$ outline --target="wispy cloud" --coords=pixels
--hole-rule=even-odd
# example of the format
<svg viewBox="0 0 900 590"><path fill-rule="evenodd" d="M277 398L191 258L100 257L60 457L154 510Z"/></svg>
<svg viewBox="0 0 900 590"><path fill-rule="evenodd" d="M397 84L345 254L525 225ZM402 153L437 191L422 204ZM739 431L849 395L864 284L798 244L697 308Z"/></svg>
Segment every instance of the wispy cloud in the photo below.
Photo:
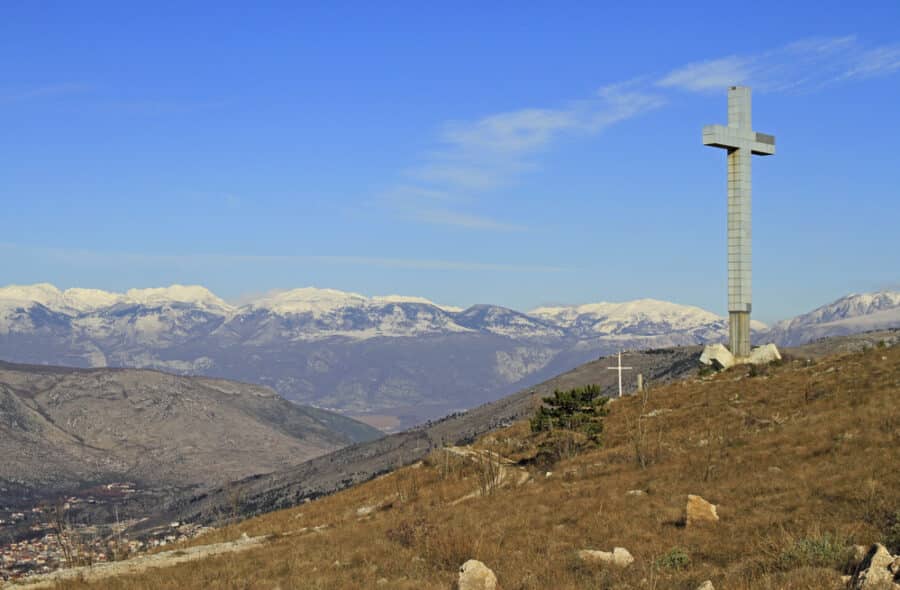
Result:
<svg viewBox="0 0 900 590"><path fill-rule="evenodd" d="M439 135L437 148L425 156L425 162L407 171L408 181L387 193L385 201L407 217L428 223L491 231L521 231L526 229L523 225L490 219L464 210L465 206L483 193L511 183L528 171L537 168L536 156L567 135L593 135L616 123L661 106L664 102L659 94L650 90L640 90L636 82L601 87L592 97L569 101L554 108L528 108L492 114L470 122L453 121L444 125ZM435 197L444 202L441 208L434 208Z"/></svg>
<svg viewBox="0 0 900 590"><path fill-rule="evenodd" d="M454 226L471 229L511 232L528 230L526 226L500 222L489 218L445 209L419 209L414 212L415 218L426 223Z"/></svg>
<svg viewBox="0 0 900 590"><path fill-rule="evenodd" d="M748 84L760 92L812 92L834 84L887 75L900 72L900 43L876 46L868 45L853 36L807 38L756 54L722 56L686 64L658 77L646 77L602 87L593 96L565 102L554 107L532 107L491 114L472 121L455 121L444 124L437 135L435 148L425 155L422 163L406 171L406 181L399 187L386 192L382 200L404 217L421 222L478 230L499 231L524 230L524 225L480 216L473 212L477 204L489 203L491 191L516 182L523 175L538 168L540 154L567 137L595 135L612 125L631 119L663 105L673 90L696 92L718 92L729 85Z"/></svg>
<svg viewBox="0 0 900 590"><path fill-rule="evenodd" d="M733 84L750 84L759 92L807 92L850 80L888 75L900 70L900 44L868 47L854 36L803 39L769 51L748 55L737 55L691 63L673 70L657 81L657 86L699 92L714 91Z"/></svg>
<svg viewBox="0 0 900 590"><path fill-rule="evenodd" d="M215 265L255 265L271 263L281 265L325 265L372 266L397 269L423 270L471 271L544 273L554 273L575 270L567 267L542 265L526 265L431 259L333 255L241 255L206 253L196 254L161 254L96 251L30 246L8 243L0 243L0 253L21 257L31 257L74 265L114 267L140 265L168 267L175 266L181 267L194 266L205 268Z"/></svg>
<svg viewBox="0 0 900 590"><path fill-rule="evenodd" d="M692 63L673 71L658 82L659 87L678 87L693 91L700 91L719 90L730 85L740 84L749 78L751 74L752 62L746 59L735 56L731 56L723 58Z"/></svg>

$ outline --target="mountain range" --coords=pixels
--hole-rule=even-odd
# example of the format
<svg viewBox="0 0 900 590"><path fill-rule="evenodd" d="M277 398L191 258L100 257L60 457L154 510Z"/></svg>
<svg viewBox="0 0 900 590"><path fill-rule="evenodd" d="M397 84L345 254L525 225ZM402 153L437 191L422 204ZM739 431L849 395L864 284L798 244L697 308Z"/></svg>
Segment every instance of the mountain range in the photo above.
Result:
<svg viewBox="0 0 900 590"><path fill-rule="evenodd" d="M463 309L408 296L371 297L329 289L303 288L266 295L240 305L231 305L201 286L174 286L114 293L90 289L60 289L48 284L0 287L0 357L10 361L83 367L126 367L159 369L180 374L196 374L268 385L290 400L342 412L392 431L500 397L617 350L699 344L722 341L727 333L727 320L701 308L651 299L614 303L540 307L526 313L494 305L477 305ZM900 326L900 292L852 295L770 328L756 321L753 326L757 339L791 345L826 336Z"/></svg>

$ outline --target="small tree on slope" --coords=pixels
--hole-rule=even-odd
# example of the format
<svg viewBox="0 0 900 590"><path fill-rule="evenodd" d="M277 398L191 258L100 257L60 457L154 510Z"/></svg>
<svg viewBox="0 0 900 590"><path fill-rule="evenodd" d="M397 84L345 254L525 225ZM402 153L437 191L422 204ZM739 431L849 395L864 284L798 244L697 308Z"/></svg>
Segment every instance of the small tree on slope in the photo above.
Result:
<svg viewBox="0 0 900 590"><path fill-rule="evenodd" d="M603 428L603 419L608 413L607 403L609 399L601 394L601 387L593 384L564 391L555 390L552 397L543 398L543 404L537 411L530 421L532 432L552 431L558 429L580 432L589 438L592 442L599 443Z"/></svg>

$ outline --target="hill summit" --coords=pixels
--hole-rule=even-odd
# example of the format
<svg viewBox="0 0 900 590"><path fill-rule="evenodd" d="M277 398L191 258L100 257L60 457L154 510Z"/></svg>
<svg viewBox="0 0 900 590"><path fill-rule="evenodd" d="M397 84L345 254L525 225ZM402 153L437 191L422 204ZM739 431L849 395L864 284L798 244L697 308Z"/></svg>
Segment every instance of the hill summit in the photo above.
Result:
<svg viewBox="0 0 900 590"><path fill-rule="evenodd" d="M727 589L788 588L804 590L857 587L863 567L876 567L865 551L874 543L881 543L884 575L889 576L890 553L900 553L900 472L895 468L900 422L897 400L900 348L890 334L861 351L818 356L815 348L796 350L782 362L761 368L742 366L717 374L690 377L610 402L599 447L566 433L533 432L527 421L519 421L468 443L447 444L420 462L333 495L236 524L192 540L172 557L198 551L193 563L115 579L85 573L87 582L68 581L66 588L305 587L328 588L451 588L461 569L481 571L468 560L477 560L492 570L501 588L667 588L693 590L701 586ZM234 554L203 559L203 552L216 549Z"/></svg>

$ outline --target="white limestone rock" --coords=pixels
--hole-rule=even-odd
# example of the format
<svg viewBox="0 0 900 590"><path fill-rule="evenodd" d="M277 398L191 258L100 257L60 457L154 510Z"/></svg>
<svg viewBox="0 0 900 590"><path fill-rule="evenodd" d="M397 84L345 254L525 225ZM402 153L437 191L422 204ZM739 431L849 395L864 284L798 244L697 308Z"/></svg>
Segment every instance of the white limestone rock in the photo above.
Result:
<svg viewBox="0 0 900 590"><path fill-rule="evenodd" d="M472 559L464 563L460 569L458 584L458 590L497 590L497 578L493 571L488 568L485 564L477 560Z"/></svg>
<svg viewBox="0 0 900 590"><path fill-rule="evenodd" d="M896 558L881 544L877 543L871 546L862 562L857 569L857 573L852 577L849 587L853 590L895 590L900 589L898 578L892 570Z"/></svg>
<svg viewBox="0 0 900 590"><path fill-rule="evenodd" d="M622 568L627 567L634 562L634 558L627 549L620 547L615 547L612 552L587 549L579 550L578 555L581 560L592 563L599 563L616 566Z"/></svg>

